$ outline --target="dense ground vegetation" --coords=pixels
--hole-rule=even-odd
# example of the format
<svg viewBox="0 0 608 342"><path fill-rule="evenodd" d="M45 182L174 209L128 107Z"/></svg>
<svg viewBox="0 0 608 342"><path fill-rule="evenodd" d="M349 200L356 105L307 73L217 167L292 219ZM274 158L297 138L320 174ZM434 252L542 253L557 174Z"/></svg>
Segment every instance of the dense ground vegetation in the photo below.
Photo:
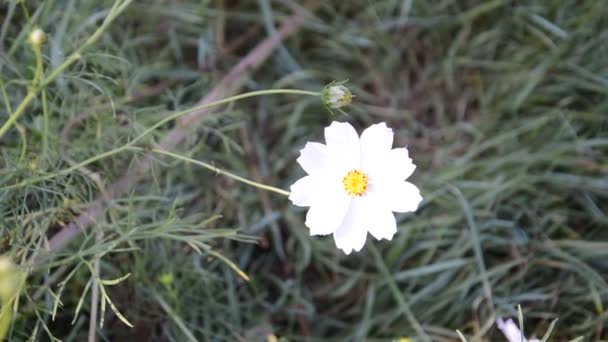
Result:
<svg viewBox="0 0 608 342"><path fill-rule="evenodd" d="M0 139L0 251L27 272L9 332L9 341L56 338L80 342L92 334L100 340L162 340L265 341L269 334L292 341L332 338L338 340L394 339L403 336L455 342L457 328L471 340L503 340L494 323L498 317L516 317L518 303L523 307L526 335L541 337L555 318L559 318L550 340L563 341L581 336L586 340L608 339L608 282L608 12L603 1L414 0L296 1L286 0L232 1L135 1L131 3L104 1L6 1L0 3L0 124L4 125L31 93L32 100ZM333 120L347 120L360 130L382 120L395 130L395 145L407 145L417 167L412 180L421 190L425 200L417 212L398 216L399 231L392 241L369 240L363 251L345 257L330 237L309 237L302 209L291 206L284 196L249 187L190 162L151 152L159 143L180 157L206 162L246 178L285 189L304 174L295 161L306 141L322 141L323 128ZM196 107L213 89L224 97L240 92L277 88L319 90L332 80L345 80L356 97L345 115L330 115L316 96L272 95L239 100L202 113L192 122L169 121L132 143L136 138L169 114ZM239 79L222 88L220 81L261 41L274 34L286 17L289 25L303 24L277 44L270 57L238 72ZM37 26L46 32L41 70L28 36ZM176 131L184 135L176 144L166 143ZM79 53L65 69L60 66L75 52Z"/></svg>

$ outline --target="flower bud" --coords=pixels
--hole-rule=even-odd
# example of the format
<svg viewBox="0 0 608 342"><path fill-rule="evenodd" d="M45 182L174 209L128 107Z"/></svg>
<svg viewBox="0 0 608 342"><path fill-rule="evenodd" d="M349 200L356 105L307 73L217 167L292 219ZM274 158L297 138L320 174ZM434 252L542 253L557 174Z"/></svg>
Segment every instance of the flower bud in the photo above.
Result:
<svg viewBox="0 0 608 342"><path fill-rule="evenodd" d="M325 105L331 109L338 109L344 107L348 105L352 102L353 95L348 88L342 85L338 84L329 84L322 92L322 98Z"/></svg>
<svg viewBox="0 0 608 342"><path fill-rule="evenodd" d="M45 32L39 28L35 28L30 34L29 37L29 41L34 47L39 48L46 42L46 37L47 39Z"/></svg>

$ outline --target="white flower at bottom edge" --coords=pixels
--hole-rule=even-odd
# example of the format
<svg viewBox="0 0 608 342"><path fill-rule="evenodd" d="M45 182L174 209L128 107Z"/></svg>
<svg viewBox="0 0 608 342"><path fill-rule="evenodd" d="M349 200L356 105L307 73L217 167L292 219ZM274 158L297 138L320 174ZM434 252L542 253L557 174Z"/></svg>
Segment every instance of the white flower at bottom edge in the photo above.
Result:
<svg viewBox="0 0 608 342"><path fill-rule="evenodd" d="M384 123L375 124L364 130L360 137L350 124L342 122L333 122L325 131L326 144L310 142L300 151L301 154L297 161L308 174L292 185L289 198L295 206L310 207L307 213L305 224L310 230L311 235L326 235L333 234L337 247L349 255L352 250L360 251L365 243L368 232L377 239L391 239L397 230L393 212L408 212L415 211L422 199L418 188L405 180L413 173L415 166L409 157L407 148L392 148L393 140L393 131Z"/></svg>
<svg viewBox="0 0 608 342"><path fill-rule="evenodd" d="M502 332L505 336L508 342L541 342L537 339L526 339L524 336L522 341L522 333L517 325L513 321L512 319L507 320L506 322L499 318L496 322L498 327Z"/></svg>

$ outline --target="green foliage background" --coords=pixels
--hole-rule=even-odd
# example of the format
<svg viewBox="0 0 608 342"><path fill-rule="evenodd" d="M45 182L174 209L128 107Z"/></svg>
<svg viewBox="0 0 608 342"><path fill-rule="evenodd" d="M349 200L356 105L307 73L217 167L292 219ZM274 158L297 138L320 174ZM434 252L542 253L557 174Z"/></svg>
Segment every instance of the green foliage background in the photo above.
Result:
<svg viewBox="0 0 608 342"><path fill-rule="evenodd" d="M608 12L603 1L414 0L346 1L195 1L149 0L131 2L77 61L48 83L0 141L0 249L28 273L9 332L9 341L61 339L67 341L85 341L91 330L98 340L231 341L265 341L270 334L289 340L389 340L402 337L455 342L457 328L472 340L502 340L493 322L499 317L515 317L518 303L523 306L526 336L543 336L552 320L559 318L550 340L563 341L581 336L586 340L607 339L608 254ZM188 136L173 152L285 190L304 173L294 161L306 141L322 141L323 128L333 120L347 120L360 130L382 120L395 130L395 145L407 145L418 168L411 181L420 187L425 201L416 213L398 216L399 232L392 241L369 241L363 251L345 257L330 237L310 237L304 223L304 210L290 206L284 197L240 184L190 163L152 154L152 165L124 195L108 198L93 225L63 248L49 252L49 240L104 195L104 190L148 156L146 151L176 126L174 122L159 127L137 146L106 157L103 153L120 147L172 112L192 108L255 46L296 10L306 11L304 25L282 42L260 69L248 74L241 91L287 88L317 91L333 80L349 79L348 85L356 97L346 116L331 116L316 97L289 95L256 97L216 108L191 126ZM0 123L4 124L31 89L37 60L27 38L35 26L49 34L41 53L46 76L82 45L102 23L113 3L109 1L9 1L0 3L0 73L2 84ZM106 301L103 328L89 322ZM130 328L113 312L117 310L135 327ZM237 268L248 274L249 282L238 275Z"/></svg>

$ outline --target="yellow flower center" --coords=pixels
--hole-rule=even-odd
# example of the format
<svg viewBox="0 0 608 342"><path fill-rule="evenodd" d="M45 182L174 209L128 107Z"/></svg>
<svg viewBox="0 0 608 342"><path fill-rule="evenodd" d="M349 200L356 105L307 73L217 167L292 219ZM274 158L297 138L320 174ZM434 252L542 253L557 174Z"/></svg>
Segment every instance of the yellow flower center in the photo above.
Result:
<svg viewBox="0 0 608 342"><path fill-rule="evenodd" d="M367 190L368 186L368 179L367 175L360 171L355 169L348 172L343 178L342 182L345 190L349 195L354 196L361 196Z"/></svg>

